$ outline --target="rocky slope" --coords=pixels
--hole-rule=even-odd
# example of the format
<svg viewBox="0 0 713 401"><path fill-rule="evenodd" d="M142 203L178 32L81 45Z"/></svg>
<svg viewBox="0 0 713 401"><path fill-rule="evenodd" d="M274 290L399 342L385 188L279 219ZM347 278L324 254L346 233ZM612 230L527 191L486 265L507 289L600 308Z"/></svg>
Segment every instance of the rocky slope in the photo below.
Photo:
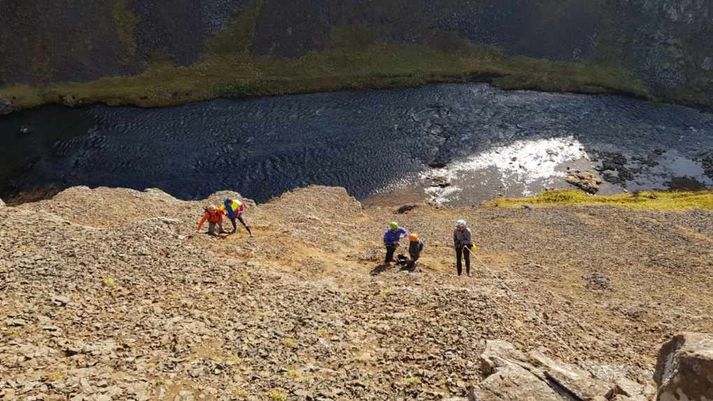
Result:
<svg viewBox="0 0 713 401"><path fill-rule="evenodd" d="M192 234L203 204L223 198L227 193L214 194L207 202L180 202L163 192L79 187L64 191L51 200L0 209L0 398L56 400L162 399L349 400L406 399L437 400L466 394L466 388L484 380L477 361L487 339L508 341L523 352L545 347L547 354L591 371L646 383L652 379L657 347L674 333L684 330L713 331L713 281L710 276L713 223L711 212L658 213L609 208L498 209L494 208L438 209L422 206L397 216L391 208L363 207L339 188L313 187L296 191L259 206L250 205L246 211L256 237L248 238L244 232L220 240ZM420 273L406 273L376 268L382 256L380 238L386 221L395 219L423 236L427 244ZM480 247L474 278L455 278L449 238L453 221L462 216L470 221Z"/></svg>
<svg viewBox="0 0 713 401"><path fill-rule="evenodd" d="M255 56L295 57L337 46L355 49L376 43L405 44L418 43L449 52L458 52L465 43L493 46L512 56L528 56L557 61L570 61L608 65L630 71L647 85L653 94L667 100L710 106L713 90L713 46L709 39L713 31L713 10L709 0L635 0L626 2L603 0L548 0L544 1L502 0L316 0L296 2L288 0L183 0L169 4L161 1L115 0L101 2L0 0L0 84L25 83L37 84L64 81L86 81L108 76L134 74L144 70L153 62L169 60L180 65L192 64L209 54L251 54Z"/></svg>

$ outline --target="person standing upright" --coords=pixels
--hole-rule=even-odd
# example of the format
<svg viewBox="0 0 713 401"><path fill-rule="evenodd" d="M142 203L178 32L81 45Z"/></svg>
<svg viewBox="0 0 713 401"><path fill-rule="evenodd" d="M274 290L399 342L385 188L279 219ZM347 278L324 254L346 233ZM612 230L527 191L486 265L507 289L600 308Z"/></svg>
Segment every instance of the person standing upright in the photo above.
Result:
<svg viewBox="0 0 713 401"><path fill-rule="evenodd" d="M462 276L462 259L465 259L466 273L470 277L470 256L472 245L472 235L470 229L468 228L465 220L458 220L453 233L453 238L456 255L456 268L458 276Z"/></svg>

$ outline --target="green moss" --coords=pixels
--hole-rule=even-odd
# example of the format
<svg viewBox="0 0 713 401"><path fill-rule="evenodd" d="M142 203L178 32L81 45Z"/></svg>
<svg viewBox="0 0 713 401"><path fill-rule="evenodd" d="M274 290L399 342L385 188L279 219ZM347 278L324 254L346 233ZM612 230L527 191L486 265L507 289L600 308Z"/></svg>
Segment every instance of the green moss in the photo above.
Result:
<svg viewBox="0 0 713 401"><path fill-rule="evenodd" d="M32 91L27 88L0 88L0 98L11 92L26 92L15 104L21 107L30 107L42 103L60 102L62 96L71 95L82 103L103 103L114 105L164 106L219 97L238 97L264 95L278 95L332 90L413 86L439 82L463 82L473 77L495 77L494 84L507 89L532 89L548 91L568 91L592 93L624 93L644 97L650 96L641 83L626 73L609 67L571 63L557 63L521 57L512 58L502 55L497 49L471 46L461 51L441 51L425 45L397 45L375 44L362 49L336 48L320 52L316 52L294 59L255 57L244 53L211 54L192 66L175 66L165 62L152 64L144 73L135 76L106 78L86 83L58 83Z"/></svg>
<svg viewBox="0 0 713 401"><path fill-rule="evenodd" d="M138 19L128 6L125 0L113 0L112 7L112 14L117 33L118 38L124 47L128 56L133 57L135 56L137 47L136 45L135 32Z"/></svg>
<svg viewBox="0 0 713 401"><path fill-rule="evenodd" d="M13 85L0 88L0 98L10 100L12 104L19 108L30 108L39 106L47 102L38 88L27 85Z"/></svg>
<svg viewBox="0 0 713 401"><path fill-rule="evenodd" d="M356 49L365 49L377 43L379 36L380 30L375 28L370 28L359 25L343 25L332 27L331 35L330 36L333 48Z"/></svg>
<svg viewBox="0 0 713 401"><path fill-rule="evenodd" d="M644 84L631 74L621 69L605 65L577 63L565 63L518 57L505 62L507 75L495 81L495 84L505 89L528 89L546 91L592 93L621 93L651 100L652 96Z"/></svg>
<svg viewBox="0 0 713 401"><path fill-rule="evenodd" d="M272 389L268 394L268 396L269 400L274 401L286 401L287 399L287 394L282 391L276 389Z"/></svg>
<svg viewBox="0 0 713 401"><path fill-rule="evenodd" d="M578 190L562 190L558 191L547 191L531 197L519 198L499 198L489 202L488 207L518 208L525 204L545 207L566 206L612 206L646 210L669 211L683 211L693 209L713 210L713 190L708 190L692 192L679 192L649 191L627 194L608 195L604 196L590 195Z"/></svg>
<svg viewBox="0 0 713 401"><path fill-rule="evenodd" d="M263 7L264 0L252 0L250 4L244 8L237 11L232 17L226 28L210 40L208 44L208 49L211 54L249 54L257 20Z"/></svg>

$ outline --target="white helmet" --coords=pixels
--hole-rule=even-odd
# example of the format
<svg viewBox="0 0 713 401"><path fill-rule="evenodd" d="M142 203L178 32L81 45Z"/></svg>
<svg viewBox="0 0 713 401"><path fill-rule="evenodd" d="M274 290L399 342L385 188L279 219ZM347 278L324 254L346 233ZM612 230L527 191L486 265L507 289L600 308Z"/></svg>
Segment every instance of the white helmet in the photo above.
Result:
<svg viewBox="0 0 713 401"><path fill-rule="evenodd" d="M458 220L456 224L457 227L461 227L465 228L467 225L466 221L462 219L460 220Z"/></svg>

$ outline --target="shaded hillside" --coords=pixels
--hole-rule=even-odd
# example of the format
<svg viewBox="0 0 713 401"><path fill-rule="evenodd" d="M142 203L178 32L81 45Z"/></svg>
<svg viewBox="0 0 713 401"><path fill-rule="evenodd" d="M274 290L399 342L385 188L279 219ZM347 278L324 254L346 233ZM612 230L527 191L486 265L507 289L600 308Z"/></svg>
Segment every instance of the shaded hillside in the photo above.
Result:
<svg viewBox="0 0 713 401"><path fill-rule="evenodd" d="M220 240L192 234L203 202L182 202L160 191L75 187L47 201L15 207L0 207L0 360L0 394L6 398L71 399L79 394L87 399L352 400L414 399L437 400L464 394L466 387L481 382L477 361L485 339L508 340L524 351L546 346L546 352L594 372L646 382L650 379L659 345L676 331L713 331L711 260L712 211L657 212L608 207L437 209L422 206L398 216L390 209L362 206L339 188L314 187L298 190L257 207L248 202L247 214L256 237L247 239L245 232ZM376 268L383 254L380 239L386 222L396 219L427 241L420 272L413 274ZM474 278L454 277L450 233L455 218L469 219L479 248ZM219 193L205 202L217 202L228 193Z"/></svg>
<svg viewBox="0 0 713 401"><path fill-rule="evenodd" d="M418 84L425 80L442 81L472 75L501 76L503 87L561 90L623 92L686 103L711 106L713 87L713 46L709 38L713 29L711 3L705 0L682 2L668 0L619 2L607 0L545 0L537 2L518 0L387 0L314 0L297 2L285 0L163 1L113 0L104 2L74 1L0 0L0 84L31 84L35 88L58 82L95 80L106 76L131 75L168 65L195 66L186 75L217 75L216 79L193 84L185 82L181 69L174 68L151 76L152 88L141 82L107 82L87 88L48 85L41 90L22 88L0 89L0 95L19 107L51 101L73 102L78 100L111 102L124 85L134 85L144 88L141 94L122 101L151 105L150 96L156 96L156 105L226 95L267 94L342 88ZM583 73L579 64L566 66L522 60L518 55L557 62L583 63L591 66ZM313 82L319 77L330 79L330 72L351 78L332 84ZM280 60L299 58L314 54L296 66ZM614 85L605 78L614 74L618 80ZM433 59L445 58L446 69ZM383 75L395 77L390 81L379 77Z"/></svg>

